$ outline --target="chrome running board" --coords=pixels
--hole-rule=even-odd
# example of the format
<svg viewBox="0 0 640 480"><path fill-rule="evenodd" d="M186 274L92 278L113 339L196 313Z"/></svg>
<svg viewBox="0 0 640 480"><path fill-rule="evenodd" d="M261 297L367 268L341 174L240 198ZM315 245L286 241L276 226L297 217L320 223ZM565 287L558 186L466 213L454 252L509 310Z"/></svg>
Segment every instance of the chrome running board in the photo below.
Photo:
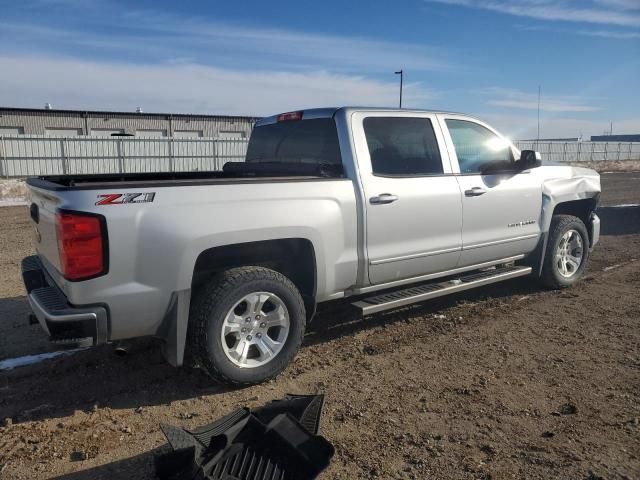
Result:
<svg viewBox="0 0 640 480"><path fill-rule="evenodd" d="M454 293L530 274L533 269L529 266L515 266L511 265L478 272L470 273L445 281L434 283L429 283L389 292L363 299L353 303L354 306L360 309L363 315L373 314L383 311L397 308L435 298Z"/></svg>

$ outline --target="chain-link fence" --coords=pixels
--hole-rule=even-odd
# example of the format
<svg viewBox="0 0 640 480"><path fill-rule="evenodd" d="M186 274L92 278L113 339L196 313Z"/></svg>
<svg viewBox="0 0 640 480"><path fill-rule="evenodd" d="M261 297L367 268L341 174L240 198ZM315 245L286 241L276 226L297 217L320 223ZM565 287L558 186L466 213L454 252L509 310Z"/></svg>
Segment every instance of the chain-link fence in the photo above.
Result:
<svg viewBox="0 0 640 480"><path fill-rule="evenodd" d="M71 137L65 138L30 136L0 136L0 177L21 177L39 175L160 172L199 171L212 171L221 170L224 163L231 161L244 161L247 145L247 139L189 138L139 138L117 137L100 138L84 137Z"/></svg>
<svg viewBox="0 0 640 480"><path fill-rule="evenodd" d="M584 141L580 142L576 141L570 142L546 141L517 141L516 146L521 150L535 150L540 152L544 161L559 162L579 162L602 161L615 161L640 160L640 142L598 142Z"/></svg>

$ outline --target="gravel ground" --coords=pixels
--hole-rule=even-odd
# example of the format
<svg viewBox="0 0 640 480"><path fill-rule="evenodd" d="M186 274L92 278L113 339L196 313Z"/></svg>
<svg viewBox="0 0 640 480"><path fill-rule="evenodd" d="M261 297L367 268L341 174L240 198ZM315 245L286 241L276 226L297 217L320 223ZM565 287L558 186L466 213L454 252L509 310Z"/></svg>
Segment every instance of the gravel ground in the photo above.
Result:
<svg viewBox="0 0 640 480"><path fill-rule="evenodd" d="M562 292L544 291L529 279L520 279L361 320L346 304L334 304L319 313L296 360L278 379L264 385L232 391L212 384L201 372L167 366L152 342L138 341L127 358L115 357L109 347L98 348L0 374L0 479L56 478L71 480L153 478L153 457L165 444L157 425L162 422L189 427L205 424L241 406L257 406L288 393L324 392L327 396L321 432L336 446L336 455L322 479L382 478L423 479L640 479L640 207L612 207L640 202L640 174L603 175L603 238L593 254L585 280L575 287ZM18 272L18 261L31 251L26 207L0 208L0 359L48 350L39 327L25 325L27 307Z"/></svg>

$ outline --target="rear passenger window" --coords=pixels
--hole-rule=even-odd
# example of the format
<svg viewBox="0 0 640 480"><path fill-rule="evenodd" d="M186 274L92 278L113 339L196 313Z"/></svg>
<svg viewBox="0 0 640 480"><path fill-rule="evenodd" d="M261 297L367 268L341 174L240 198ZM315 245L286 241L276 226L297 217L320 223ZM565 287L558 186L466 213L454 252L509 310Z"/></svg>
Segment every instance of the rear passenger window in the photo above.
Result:
<svg viewBox="0 0 640 480"><path fill-rule="evenodd" d="M373 174L397 176L434 175L443 173L443 167L437 142L431 121L425 118L381 117L369 117L364 119L363 125L371 160Z"/></svg>
<svg viewBox="0 0 640 480"><path fill-rule="evenodd" d="M510 146L507 142L483 126L469 121L447 119L446 123L454 145L461 173L474 173L479 174L492 172L514 170L514 161Z"/></svg>

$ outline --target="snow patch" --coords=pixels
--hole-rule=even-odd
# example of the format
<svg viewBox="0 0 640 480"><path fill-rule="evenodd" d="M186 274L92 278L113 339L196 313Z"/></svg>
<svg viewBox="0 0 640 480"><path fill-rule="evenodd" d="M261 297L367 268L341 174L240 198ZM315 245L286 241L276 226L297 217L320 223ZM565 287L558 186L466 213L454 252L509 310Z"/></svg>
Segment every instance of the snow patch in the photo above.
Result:
<svg viewBox="0 0 640 480"><path fill-rule="evenodd" d="M30 365L61 356L70 355L87 349L84 348L79 348L77 349L59 351L33 355L29 355L20 357L7 359L0 361L0 370L10 370L16 368Z"/></svg>
<svg viewBox="0 0 640 480"><path fill-rule="evenodd" d="M0 207L19 206L23 206L28 205L28 203L25 198L15 197L9 197L7 198L0 198Z"/></svg>
<svg viewBox="0 0 640 480"><path fill-rule="evenodd" d="M7 179L3 180L0 180L0 206L6 206L27 205L27 190L25 181L16 179Z"/></svg>

